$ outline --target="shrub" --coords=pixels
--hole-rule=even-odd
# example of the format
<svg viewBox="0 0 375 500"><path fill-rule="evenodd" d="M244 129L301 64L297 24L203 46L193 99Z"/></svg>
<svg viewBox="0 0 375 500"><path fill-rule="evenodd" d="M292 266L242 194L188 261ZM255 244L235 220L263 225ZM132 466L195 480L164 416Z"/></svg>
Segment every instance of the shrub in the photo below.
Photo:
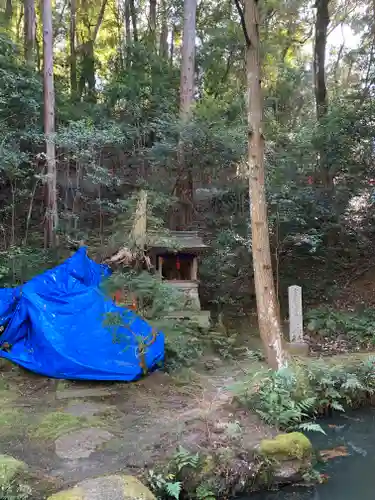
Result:
<svg viewBox="0 0 375 500"><path fill-rule="evenodd" d="M250 408L258 414L263 421L280 429L288 431L296 429L323 432L321 426L316 423L317 417L326 411L345 411L345 407L359 405L364 398L374 393L375 387L375 362L373 358L369 359L356 365L346 366L330 365L320 361L311 362L306 365L295 364L288 368L276 372L270 370L238 383L233 389L237 398L244 405Z"/></svg>
<svg viewBox="0 0 375 500"><path fill-rule="evenodd" d="M350 340L360 342L371 340L375 342L375 310L371 309L366 310L360 313L337 311L331 308L317 308L309 311L306 316L306 326L309 331L324 336L333 337L341 334Z"/></svg>

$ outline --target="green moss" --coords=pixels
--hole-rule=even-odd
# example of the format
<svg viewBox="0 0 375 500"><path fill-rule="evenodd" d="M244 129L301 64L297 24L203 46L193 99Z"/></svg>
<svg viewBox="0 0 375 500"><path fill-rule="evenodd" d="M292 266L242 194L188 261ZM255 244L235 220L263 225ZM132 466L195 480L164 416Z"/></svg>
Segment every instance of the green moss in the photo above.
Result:
<svg viewBox="0 0 375 500"><path fill-rule="evenodd" d="M260 453L265 457L278 460L301 459L311 456L312 452L312 445L309 439L301 433L296 432L285 434L281 434L272 439L265 439L261 441L259 449Z"/></svg>
<svg viewBox="0 0 375 500"><path fill-rule="evenodd" d="M12 457L8 455L0 455L0 488L10 484L15 477L18 473L26 472L28 466L23 462Z"/></svg>
<svg viewBox="0 0 375 500"><path fill-rule="evenodd" d="M130 475L122 477L124 484L124 499L127 500L156 500L156 499L152 492L135 477Z"/></svg>
<svg viewBox="0 0 375 500"><path fill-rule="evenodd" d="M26 425L26 418L24 413L17 408L0 407L0 436L9 436L18 434L22 433L23 430Z"/></svg>
<svg viewBox="0 0 375 500"><path fill-rule="evenodd" d="M49 497L48 496L48 500L83 500L84 496L84 492L79 488L78 489L77 487L70 490L63 491L55 494Z"/></svg>
<svg viewBox="0 0 375 500"><path fill-rule="evenodd" d="M67 413L59 412L54 412L44 416L42 420L31 432L31 438L45 440L55 440L62 435L80 429L93 426L98 426L99 420L93 417L89 419L82 417L73 416Z"/></svg>

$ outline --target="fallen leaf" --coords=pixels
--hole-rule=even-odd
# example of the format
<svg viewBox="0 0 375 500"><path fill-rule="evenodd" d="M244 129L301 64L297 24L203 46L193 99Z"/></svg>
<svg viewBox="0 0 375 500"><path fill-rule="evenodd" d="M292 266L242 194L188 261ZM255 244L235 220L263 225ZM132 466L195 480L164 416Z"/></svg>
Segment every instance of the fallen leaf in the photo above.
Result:
<svg viewBox="0 0 375 500"><path fill-rule="evenodd" d="M330 476L326 474L320 474L319 482L322 484L327 482L329 480Z"/></svg>
<svg viewBox="0 0 375 500"><path fill-rule="evenodd" d="M339 446L335 448L328 450L324 450L320 452L320 457L325 461L327 461L337 457L342 457L349 456L348 449L344 446Z"/></svg>

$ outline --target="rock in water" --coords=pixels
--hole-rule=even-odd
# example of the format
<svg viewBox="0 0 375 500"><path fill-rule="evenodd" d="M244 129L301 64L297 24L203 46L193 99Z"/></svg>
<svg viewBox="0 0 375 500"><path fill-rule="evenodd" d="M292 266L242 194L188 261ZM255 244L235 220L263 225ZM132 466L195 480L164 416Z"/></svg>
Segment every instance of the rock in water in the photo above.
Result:
<svg viewBox="0 0 375 500"><path fill-rule="evenodd" d="M266 439L262 440L259 447L259 451L261 455L275 462L276 466L274 471L273 482L279 484L301 481L305 473L311 470L313 459L313 448L311 443L307 437L301 433L296 432L285 434L281 434L272 439Z"/></svg>
<svg viewBox="0 0 375 500"><path fill-rule="evenodd" d="M86 480L81 482L70 490L60 492L51 496L48 500L156 500L152 492L135 477L127 475L110 475Z"/></svg>

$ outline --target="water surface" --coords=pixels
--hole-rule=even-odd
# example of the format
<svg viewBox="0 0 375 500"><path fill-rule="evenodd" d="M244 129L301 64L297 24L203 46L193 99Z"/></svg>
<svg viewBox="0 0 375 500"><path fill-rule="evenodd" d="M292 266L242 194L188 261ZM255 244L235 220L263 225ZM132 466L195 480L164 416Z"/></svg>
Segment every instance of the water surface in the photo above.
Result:
<svg viewBox="0 0 375 500"><path fill-rule="evenodd" d="M276 492L269 492L251 495L251 500L375 500L375 408L346 413L342 416L327 420L321 423L327 435L315 433L308 435L315 447L321 450L328 450L344 446L348 455L336 458L319 467L319 471L329 476L327 483L311 488L286 488Z"/></svg>

